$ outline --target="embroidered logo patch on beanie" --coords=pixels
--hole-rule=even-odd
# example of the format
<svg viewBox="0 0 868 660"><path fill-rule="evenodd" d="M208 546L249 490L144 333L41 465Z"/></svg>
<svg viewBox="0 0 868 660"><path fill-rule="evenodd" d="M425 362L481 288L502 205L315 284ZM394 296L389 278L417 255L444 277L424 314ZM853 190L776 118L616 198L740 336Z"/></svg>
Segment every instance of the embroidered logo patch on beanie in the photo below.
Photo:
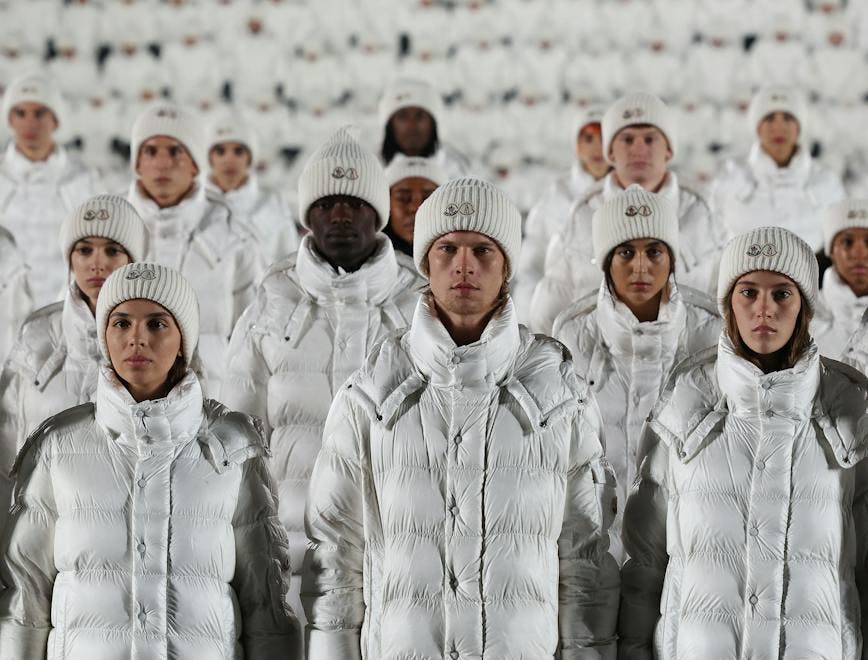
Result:
<svg viewBox="0 0 868 660"><path fill-rule="evenodd" d="M775 256L779 251L776 245L769 243L762 245L755 243L749 246L746 252L747 256L752 257L764 256L769 257Z"/></svg>
<svg viewBox="0 0 868 660"><path fill-rule="evenodd" d="M628 217L634 217L638 215L644 217L648 217L652 215L652 210L648 205L644 205L644 204L639 206L631 205L628 206L625 211L625 215Z"/></svg>
<svg viewBox="0 0 868 660"><path fill-rule="evenodd" d="M103 221L108 220L112 217L107 209L102 209L98 210L89 209L84 213L83 218L86 221L101 220Z"/></svg>
<svg viewBox="0 0 868 660"><path fill-rule="evenodd" d="M859 210L854 209L849 211L846 217L851 220L856 219L864 219L862 220L868 219L868 210L862 209L857 209Z"/></svg>
<svg viewBox="0 0 868 660"><path fill-rule="evenodd" d="M149 264L133 264L126 275L126 280L133 280L137 279L150 280L156 279L156 273L154 267Z"/></svg>

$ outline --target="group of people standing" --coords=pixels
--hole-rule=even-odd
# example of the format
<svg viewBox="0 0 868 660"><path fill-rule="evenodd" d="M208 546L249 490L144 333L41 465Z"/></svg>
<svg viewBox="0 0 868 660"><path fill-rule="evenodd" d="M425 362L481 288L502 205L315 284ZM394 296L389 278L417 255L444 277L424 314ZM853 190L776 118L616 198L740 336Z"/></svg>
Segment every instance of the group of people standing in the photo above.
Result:
<svg viewBox="0 0 868 660"><path fill-rule="evenodd" d="M731 165L711 206L667 168L677 149L677 124L658 97L637 93L590 112L576 126L577 164L541 198L528 223L501 188L466 171L470 164L437 138L437 96L420 81L397 81L380 103L384 134L380 155L364 149L350 127L338 129L308 160L298 182L298 219L248 171L255 142L231 114L205 131L187 110L160 102L138 117L131 131L133 181L126 195L94 194L80 168L67 188L65 152L50 139L57 122L50 79L31 75L18 80L4 96L4 112L15 137L0 165L2 224L30 232L18 247L4 234L13 274L31 272L34 296L64 295L23 320L0 375L0 526L0 658L218 658L343 660L349 658L861 658L868 599L868 391L863 311L868 300L868 200L840 200L799 144L799 117L791 90L759 91L751 113L759 140L746 165ZM28 284L0 289L4 309L20 316ZM46 257L45 241L58 234L62 261ZM822 246L832 262L821 279L816 251ZM29 224L37 199L44 228Z"/></svg>

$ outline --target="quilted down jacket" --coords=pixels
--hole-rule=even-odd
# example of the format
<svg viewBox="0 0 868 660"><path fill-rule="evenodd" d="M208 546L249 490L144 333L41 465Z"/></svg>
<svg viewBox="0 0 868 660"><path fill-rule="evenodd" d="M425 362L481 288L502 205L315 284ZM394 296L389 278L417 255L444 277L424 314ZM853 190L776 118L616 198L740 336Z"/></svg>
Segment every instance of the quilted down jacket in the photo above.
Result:
<svg viewBox="0 0 868 660"><path fill-rule="evenodd" d="M0 307L3 311L3 322L0 326L0 365L3 364L18 334L21 324L33 310L33 299L29 279L29 268L11 233L0 225Z"/></svg>
<svg viewBox="0 0 868 660"><path fill-rule="evenodd" d="M149 232L148 250L145 260L154 261L177 269L192 285L200 301L200 337L197 351L204 368L204 392L210 396L220 391L229 339L234 325L254 296L255 286L265 267L259 243L254 233L242 220L234 216L226 205L200 187L176 206L162 209L139 191L137 183L133 182L127 198L140 214Z"/></svg>
<svg viewBox="0 0 868 660"><path fill-rule="evenodd" d="M724 333L718 345L682 365L671 379L653 412L644 436L639 478L626 505L623 540L630 558L623 568L619 652L622 659L723 660L754 658L789 660L863 660L863 632L868 614L868 453L868 380L853 368L819 356L815 346L791 369L766 374L736 354Z"/></svg>
<svg viewBox="0 0 868 660"><path fill-rule="evenodd" d="M284 604L285 574L289 567L285 536L276 516L276 498L265 462L267 451L261 431L250 418L204 398L193 371L163 399L136 403L107 366L101 372L95 402L69 409L47 420L28 439L14 466L14 503L0 553L0 657L21 660L79 660L100 658L298 660L298 624Z"/></svg>
<svg viewBox="0 0 868 660"><path fill-rule="evenodd" d="M511 301L494 317L477 343L458 347L434 315L427 297L419 301L410 330L388 337L336 396L329 415L309 491L306 520L312 542L303 594L308 609L310 657L318 660L484 658L493 660L614 658L618 581L616 564L607 551L615 479L601 452L599 413L573 368L562 345L549 338L534 336L518 325Z"/></svg>
<svg viewBox="0 0 868 660"><path fill-rule="evenodd" d="M677 286L671 277L669 299L661 304L657 322L639 322L627 306L614 298L604 281L597 293L582 300L557 318L553 334L571 350L576 373L587 382L600 406L605 434L605 453L615 472L618 485L619 514L610 530L610 552L620 564L624 559L621 541L621 512L631 485L637 476L637 460L642 428L673 367L696 352L716 345L720 334L721 322L714 302L704 294L685 286Z"/></svg>
<svg viewBox="0 0 868 660"><path fill-rule="evenodd" d="M0 503L0 531L7 516L11 482L8 476L18 452L28 435L34 431L43 420L66 409L92 400L96 391L98 368L103 359L98 344L94 318L75 285L71 283L65 300L35 311L22 326L18 338L0 375Z"/></svg>
<svg viewBox="0 0 868 660"><path fill-rule="evenodd" d="M823 283L816 315L812 321L811 332L815 339L822 355L850 364L865 373L868 368L868 296L857 297L832 266L824 272Z"/></svg>
<svg viewBox="0 0 868 660"><path fill-rule="evenodd" d="M281 521L288 532L293 566L299 569L308 543L304 528L304 508L310 474L321 445L322 431L333 395L349 376L362 365L368 352L390 332L409 325L422 282L412 262L402 255L396 256L389 241L381 236L377 252L356 272L339 274L312 249L309 237L303 238L300 252L272 266L258 289L255 300L241 318L232 336L226 377L221 398L228 405L263 419L272 454L270 467L278 486ZM293 576L289 602L299 605L300 576Z"/></svg>
<svg viewBox="0 0 868 660"><path fill-rule="evenodd" d="M799 235L818 252L823 246L822 224L818 219L825 207L843 200L847 196L842 183L838 176L818 163L805 151L798 152L786 167L780 168L758 143L754 143L745 161L729 161L711 187L711 202L715 214L725 226L731 237L761 226L774 225L783 226Z"/></svg>
<svg viewBox="0 0 868 660"><path fill-rule="evenodd" d="M554 181L530 209L526 218L516 281L513 286L512 293L520 319L529 319L532 295L537 284L544 274L545 258L549 242L552 236L560 232L563 225L568 219L573 204L585 195L587 191L596 181L593 176L584 171L577 161Z"/></svg>
<svg viewBox="0 0 868 660"><path fill-rule="evenodd" d="M614 173L610 173L589 191L587 195L573 206L569 220L563 224L562 231L551 237L545 261L544 276L535 289L531 304L532 328L538 332L549 333L558 314L580 298L596 290L603 278L601 266L595 263L592 240L590 238L593 214L604 202L623 191L616 181ZM678 207L680 240L679 253L676 258L676 272L679 281L704 292L715 291L719 254L725 242L725 229L713 221L709 206L699 194L688 188L680 185L676 173L670 172L658 193L672 200Z"/></svg>
<svg viewBox="0 0 868 660"><path fill-rule="evenodd" d="M102 191L97 175L80 160L61 147L57 147L49 158L42 162L32 162L15 149L14 142L10 142L0 160L0 224L14 235L20 250L31 270L40 274L31 281L35 307L41 307L62 299L67 273L66 261L56 258L59 253L53 241L49 244L50 252L46 256L46 237L58 237L61 224L66 215L90 197Z"/></svg>

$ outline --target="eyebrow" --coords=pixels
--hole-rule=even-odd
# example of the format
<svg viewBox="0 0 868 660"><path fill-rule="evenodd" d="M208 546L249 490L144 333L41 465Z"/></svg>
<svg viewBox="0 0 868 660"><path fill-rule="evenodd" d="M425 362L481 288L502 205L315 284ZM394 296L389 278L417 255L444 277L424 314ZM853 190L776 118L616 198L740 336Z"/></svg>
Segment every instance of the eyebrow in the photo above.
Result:
<svg viewBox="0 0 868 660"><path fill-rule="evenodd" d="M145 318L151 319L152 318L168 318L169 314L165 312L157 312L153 313L147 314ZM112 312L109 317L116 317L129 318L132 316L130 314L123 312Z"/></svg>
<svg viewBox="0 0 868 660"><path fill-rule="evenodd" d="M790 282L779 282L770 285L766 288L772 288L791 287L795 285ZM754 282L747 280L740 280L736 283L739 285L746 285L753 286L757 287L762 286Z"/></svg>

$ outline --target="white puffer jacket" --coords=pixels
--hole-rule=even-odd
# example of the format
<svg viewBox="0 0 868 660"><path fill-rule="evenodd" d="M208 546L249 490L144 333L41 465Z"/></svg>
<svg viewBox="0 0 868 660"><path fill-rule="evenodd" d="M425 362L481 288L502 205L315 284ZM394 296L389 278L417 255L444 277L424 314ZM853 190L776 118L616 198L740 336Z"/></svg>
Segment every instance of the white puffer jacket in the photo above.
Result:
<svg viewBox="0 0 868 660"><path fill-rule="evenodd" d="M288 532L293 566L299 570L308 544L304 526L304 508L310 475L321 445L323 428L333 396L347 378L363 364L368 352L388 334L409 325L422 282L411 260L395 254L389 241L380 236L378 251L356 272L339 274L313 250L310 237L304 237L299 252L273 265L265 276L254 301L236 325L230 345L228 365L221 398L231 407L262 418L273 456L269 464L278 486L281 521ZM294 574L290 592L291 603L299 605L300 577Z"/></svg>
<svg viewBox="0 0 868 660"><path fill-rule="evenodd" d="M80 160L59 146L45 162L32 162L16 150L14 142L10 142L0 160L0 225L12 232L29 267L40 275L31 282L35 305L40 307L62 299L68 268L66 261L59 258L56 241L63 219L76 207L102 190L97 175Z"/></svg>
<svg viewBox="0 0 868 660"><path fill-rule="evenodd" d="M23 254L19 249L11 233L0 225L0 307L3 311L3 321L0 325L0 365L3 364L16 338L22 323L33 310L33 300L30 284L30 272Z"/></svg>
<svg viewBox="0 0 868 660"><path fill-rule="evenodd" d="M145 222L149 232L148 252L144 260L157 262L176 269L190 282L200 301L200 335L198 351L204 370L203 388L208 396L220 391L229 339L235 323L253 299L256 284L264 269L264 261L256 235L242 220L234 216L226 205L207 193L204 187L199 187L176 206L160 209L154 201L142 194L134 181L127 196Z"/></svg>
<svg viewBox="0 0 868 660"><path fill-rule="evenodd" d="M730 237L761 226L774 225L786 227L797 234L818 251L823 247L823 238L821 216L823 208L845 199L846 195L842 182L838 176L815 161L808 153L800 149L786 168L780 168L758 143L754 143L745 162L729 161L711 187L711 201L715 216L725 225Z"/></svg>
<svg viewBox="0 0 868 660"><path fill-rule="evenodd" d="M849 366L820 357L814 344L793 369L766 374L736 354L724 333L718 345L681 366L660 397L643 438L640 475L626 506L623 541L630 558L622 570L623 594L620 617L620 657L625 660L659 658L675 660L763 658L769 660L863 660L862 633L868 621L868 477L868 380Z"/></svg>
<svg viewBox="0 0 868 660"><path fill-rule="evenodd" d="M834 268L830 267L824 272L817 310L811 325L811 332L823 356L842 361L864 372L868 369L868 296L857 297L849 286L842 279Z"/></svg>
<svg viewBox="0 0 868 660"><path fill-rule="evenodd" d="M255 175L251 174L241 188L223 193L214 183L209 183L208 190L227 204L236 218L243 218L256 233L261 243L262 251L267 263L270 264L287 256L298 249L299 237L293 213L286 199L276 192L262 186Z"/></svg>
<svg viewBox="0 0 868 660"><path fill-rule="evenodd" d="M512 295L521 321L530 320L531 300L535 287L544 274L545 256L551 237L560 232L568 217L573 204L582 197L596 181L593 176L584 171L577 161L570 169L564 172L553 182L529 210L524 227L524 233L517 271L517 277L513 286Z"/></svg>
<svg viewBox="0 0 868 660"><path fill-rule="evenodd" d="M310 657L319 660L474 658L513 660L521 658L614 658L618 585L617 568L607 550L614 495L614 477L601 452L599 415L594 400L586 396L562 345L549 338L534 336L518 325L511 301L490 321L479 342L457 348L424 297L418 304L411 328L384 341L337 395L330 411L310 488L306 519L312 543L307 584Z"/></svg>
<svg viewBox="0 0 868 660"><path fill-rule="evenodd" d="M72 408L52 418L31 435L16 462L14 502L0 557L0 657L21 660L66 660L74 658L136 658L183 660L223 659L244 660L299 659L297 623L283 603L288 557L285 538L276 516L276 498L265 460L267 452L262 434L250 418L202 397L200 384L192 372L164 399L136 403L107 366L101 373L96 402Z"/></svg>
<svg viewBox="0 0 868 660"><path fill-rule="evenodd" d="M591 233L593 213L605 202L624 190L617 183L614 173L610 173L589 191L586 197L575 204L561 232L551 237L545 261L545 274L534 292L531 305L532 328L538 332L549 333L556 317L576 300L596 290L603 279L602 268L595 263ZM669 198L678 208L680 240L679 253L676 257L676 273L679 281L704 292L714 291L720 252L725 242L725 230L714 222L709 207L703 198L691 189L680 185L676 173L670 172L658 194Z"/></svg>
<svg viewBox="0 0 868 660"><path fill-rule="evenodd" d="M621 536L622 510L631 486L637 475L637 460L642 428L673 367L693 354L717 344L721 327L721 321L714 302L704 294L685 286L676 286L674 278L670 278L670 298L660 305L658 319L653 322L639 322L627 306L614 298L604 281L597 294L585 297L557 318L552 334L571 350L576 371L588 384L600 406L605 434L605 453L614 470L618 485L619 513L610 529L610 552L620 564L624 558Z"/></svg>

